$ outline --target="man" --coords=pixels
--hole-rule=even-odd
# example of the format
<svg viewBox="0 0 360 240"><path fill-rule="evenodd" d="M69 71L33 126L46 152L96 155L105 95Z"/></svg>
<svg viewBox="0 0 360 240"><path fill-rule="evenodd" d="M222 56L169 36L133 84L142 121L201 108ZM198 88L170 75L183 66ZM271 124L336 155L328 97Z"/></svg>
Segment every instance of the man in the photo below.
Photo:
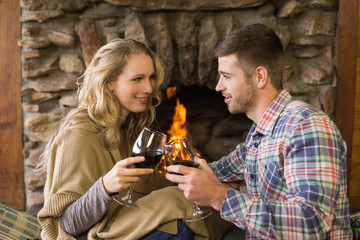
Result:
<svg viewBox="0 0 360 240"><path fill-rule="evenodd" d="M203 206L209 206L219 211L223 219L233 222L239 228L246 230L246 238L285 239L352 239L349 215L349 205L347 197L346 168L346 145L334 123L324 113L301 101L291 99L290 93L282 88L283 50L280 40L273 30L263 24L255 24L240 28L228 36L215 47L215 55L218 59L218 70L220 77L215 91L221 91L231 113L244 113L254 122L244 143L239 144L233 152L217 161L208 165L204 159L199 159L200 169L174 165L168 167L167 179L177 183L180 189L184 191L185 197ZM247 191L232 188L225 184L245 179ZM183 175L171 174L173 172Z"/></svg>

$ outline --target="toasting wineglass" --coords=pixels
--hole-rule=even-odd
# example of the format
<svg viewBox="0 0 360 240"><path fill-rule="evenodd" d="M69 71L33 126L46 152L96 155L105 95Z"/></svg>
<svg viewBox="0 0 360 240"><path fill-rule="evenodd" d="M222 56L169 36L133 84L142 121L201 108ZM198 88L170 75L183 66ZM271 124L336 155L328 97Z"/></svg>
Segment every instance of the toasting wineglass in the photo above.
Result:
<svg viewBox="0 0 360 240"><path fill-rule="evenodd" d="M195 160L196 152L192 146L187 138L182 138L180 139L176 139L170 142L165 144L165 159L167 165L181 165L198 168L199 164ZM197 204L193 203L194 212L191 216L184 218L188 222L192 222L200 220L206 218L213 212L209 209L201 209Z"/></svg>
<svg viewBox="0 0 360 240"><path fill-rule="evenodd" d="M160 161L164 152L164 148L166 141L166 135L162 133L152 129L145 127L141 132L134 144L132 150L132 156L145 156L145 161L133 164L138 168L155 168ZM137 205L132 201L131 197L134 186L134 183L129 189L126 195L118 200L118 196L114 196L113 199L120 204L124 205L131 208L137 208Z"/></svg>

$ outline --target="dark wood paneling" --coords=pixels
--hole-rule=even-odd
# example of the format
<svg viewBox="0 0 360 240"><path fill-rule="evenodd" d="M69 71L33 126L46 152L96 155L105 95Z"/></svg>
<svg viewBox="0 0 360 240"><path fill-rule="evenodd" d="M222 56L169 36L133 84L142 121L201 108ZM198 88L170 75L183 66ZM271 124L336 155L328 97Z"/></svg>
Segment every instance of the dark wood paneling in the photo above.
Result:
<svg viewBox="0 0 360 240"><path fill-rule="evenodd" d="M356 72L355 95L355 100L354 123L354 131L352 147L351 175L350 182L349 195L351 207L352 212L360 211L360 200L359 202L360 196L360 46L360 37L359 39L360 33L360 3L358 3L358 19L357 24L358 22L357 31L358 35L357 44L357 63Z"/></svg>
<svg viewBox="0 0 360 240"><path fill-rule="evenodd" d="M10 0L0 1L0 69L0 202L18 210L24 210L25 206L24 178L23 173L22 146L22 128L21 105L21 97L20 93L21 87L21 76L20 49L17 44L20 37L20 5L18 0Z"/></svg>
<svg viewBox="0 0 360 240"><path fill-rule="evenodd" d="M337 72L338 76L337 93L336 123L340 130L347 144L348 150L347 164L348 168L348 183L351 184L351 171L352 147L354 120L355 90L356 69L357 47L357 27L358 19L357 12L358 4L356 0L345 0L347 1L340 0L339 3L338 22L337 27L337 35L336 39L337 43L337 61L338 65Z"/></svg>

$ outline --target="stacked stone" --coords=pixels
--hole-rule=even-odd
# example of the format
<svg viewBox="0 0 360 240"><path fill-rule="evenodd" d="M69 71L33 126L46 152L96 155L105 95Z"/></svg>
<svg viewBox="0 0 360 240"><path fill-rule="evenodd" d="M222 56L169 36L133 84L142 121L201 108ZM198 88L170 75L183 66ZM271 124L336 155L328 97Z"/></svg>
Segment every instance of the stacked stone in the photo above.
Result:
<svg viewBox="0 0 360 240"><path fill-rule="evenodd" d="M335 44L337 0L228 0L208 1L196 0L184 1L162 0L85 0L69 1L47 0L20 0L22 11L22 39L18 42L22 50L22 87L24 122L24 140L25 178L27 189L27 207L43 201L42 190L45 181L33 171L46 143L67 112L78 104L76 95L77 81L99 47L115 38L121 37L132 38L143 42L155 51L164 63L166 71L164 89L171 86L186 86L197 85L213 89L217 81L217 63L213 56L213 49L217 41L239 26L258 22L267 24L275 28L283 43L286 53L286 65L284 69L284 86L297 98L302 99L325 111L330 117L334 117L336 79ZM212 134L221 135L232 130L225 127L234 122L229 118L218 124L222 129L215 128Z"/></svg>

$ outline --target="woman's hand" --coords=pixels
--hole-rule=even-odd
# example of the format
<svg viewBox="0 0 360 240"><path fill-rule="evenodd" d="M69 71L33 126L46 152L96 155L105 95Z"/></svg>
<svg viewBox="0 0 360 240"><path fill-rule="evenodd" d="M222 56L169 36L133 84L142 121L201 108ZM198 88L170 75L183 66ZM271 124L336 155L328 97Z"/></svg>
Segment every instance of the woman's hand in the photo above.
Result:
<svg viewBox="0 0 360 240"><path fill-rule="evenodd" d="M140 180L142 175L152 174L154 170L146 168L128 168L135 163L141 162L145 160L145 158L141 156L139 157L130 157L122 160L116 163L114 167L103 177L103 184L105 189L108 194L116 193L129 187L136 182Z"/></svg>

